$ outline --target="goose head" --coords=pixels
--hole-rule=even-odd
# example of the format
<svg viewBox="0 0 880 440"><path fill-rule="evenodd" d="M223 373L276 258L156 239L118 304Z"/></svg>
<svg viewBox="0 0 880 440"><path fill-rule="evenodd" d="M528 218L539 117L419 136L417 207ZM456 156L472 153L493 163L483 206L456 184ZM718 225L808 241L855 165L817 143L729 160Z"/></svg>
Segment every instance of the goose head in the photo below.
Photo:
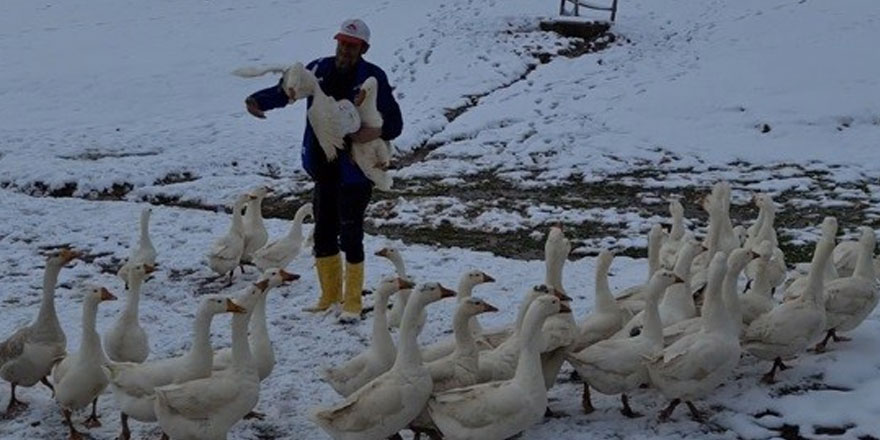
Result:
<svg viewBox="0 0 880 440"><path fill-rule="evenodd" d="M872 254L874 249L876 245L876 235L872 227L863 226L859 228L861 233L860 237L859 242L865 249L869 249Z"/></svg>
<svg viewBox="0 0 880 440"><path fill-rule="evenodd" d="M272 189L265 185L262 185L255 188L248 193L252 195L258 200L262 200L267 196L272 193Z"/></svg>
<svg viewBox="0 0 880 440"><path fill-rule="evenodd" d="M243 208L247 205L248 202L252 200L256 200L256 196L250 193L245 193L240 195L235 199L234 204L234 210L241 212Z"/></svg>
<svg viewBox="0 0 880 440"><path fill-rule="evenodd" d="M570 313L571 309L562 301L558 297L545 295L535 299L529 307L529 311L536 310L539 315L543 318L549 317L556 314L565 313Z"/></svg>
<svg viewBox="0 0 880 440"><path fill-rule="evenodd" d="M552 256L556 257L558 256L567 257L571 247L570 241L564 236L562 226L560 223L551 227L545 245L545 254L548 259Z"/></svg>
<svg viewBox="0 0 880 440"><path fill-rule="evenodd" d="M59 251L55 253L50 255L47 260L47 265L60 267L63 266L77 258L81 257L81 253L65 248L64 248Z"/></svg>
<svg viewBox="0 0 880 440"><path fill-rule="evenodd" d="M834 241L837 234L838 227L838 223L836 218L832 216L827 216L823 221L821 229L822 229L822 239Z"/></svg>
<svg viewBox="0 0 880 440"><path fill-rule="evenodd" d="M380 282L376 292L377 297L386 300L392 295L400 290L411 289L415 286L412 281L405 278L394 276L385 276Z"/></svg>
<svg viewBox="0 0 880 440"><path fill-rule="evenodd" d="M480 298L476 297L468 297L461 302L458 307L458 312L468 317L490 312L495 312L499 310L496 307L492 305Z"/></svg>
<svg viewBox="0 0 880 440"><path fill-rule="evenodd" d="M371 76L364 81L360 87L360 90L355 99L354 104L359 107L365 102L370 103L375 101L378 90L378 83L375 77Z"/></svg>
<svg viewBox="0 0 880 440"><path fill-rule="evenodd" d="M611 250L603 249L599 254L597 258L596 265L596 272L605 274L609 269L613 261L615 255Z"/></svg>
<svg viewBox="0 0 880 440"><path fill-rule="evenodd" d="M753 258L753 254L750 250L742 248L737 248L730 253L727 260L727 272L734 274L739 274Z"/></svg>
<svg viewBox="0 0 880 440"><path fill-rule="evenodd" d="M270 268L265 271L254 285L262 292L264 292L272 288L277 287L287 282L298 280L301 276L298 274L293 274L277 268Z"/></svg>
<svg viewBox="0 0 880 440"><path fill-rule="evenodd" d="M199 314L204 314L213 315L225 313L238 313L236 314L246 313L246 309L228 297L219 295L207 295L201 298L199 305Z"/></svg>
<svg viewBox="0 0 880 440"><path fill-rule="evenodd" d="M128 274L130 283L135 280L139 282L144 280L147 275L152 273L156 271L156 266L146 263L139 263L129 268Z"/></svg>
<svg viewBox="0 0 880 440"><path fill-rule="evenodd" d="M402 260L402 257L399 251L395 248L391 246L387 246L382 248L374 253L375 256L379 256L390 260L393 262L398 260Z"/></svg>
<svg viewBox="0 0 880 440"><path fill-rule="evenodd" d="M151 215L152 213L152 207L146 207L142 209L140 216L140 221L143 223L148 223Z"/></svg>
<svg viewBox="0 0 880 440"><path fill-rule="evenodd" d="M671 217L675 220L679 220L683 218L684 214L684 207L678 199L672 199L669 204L669 210Z"/></svg>
<svg viewBox="0 0 880 440"><path fill-rule="evenodd" d="M685 281L673 272L665 269L662 269L655 272L652 276L647 287L647 297L648 301L654 301L659 302L661 296L669 286L678 283L682 283Z"/></svg>
<svg viewBox="0 0 880 440"><path fill-rule="evenodd" d="M90 284L85 284L82 288L84 300L85 302L95 304L106 301L112 301L117 299L117 297L104 287Z"/></svg>
<svg viewBox="0 0 880 440"><path fill-rule="evenodd" d="M459 294L463 290L468 290L480 284L494 282L494 278L480 270L472 270L465 273L462 277L459 283Z"/></svg>
<svg viewBox="0 0 880 440"><path fill-rule="evenodd" d="M448 298L456 296L456 291L446 288L439 283L435 282L428 282L417 287L413 292L414 296L410 298L411 302L414 299L423 305L426 305L440 300L444 298Z"/></svg>
<svg viewBox="0 0 880 440"><path fill-rule="evenodd" d="M753 256L753 258L760 258L760 260L766 263L773 255L774 251L774 247L769 240L763 240L757 247L756 251Z"/></svg>
<svg viewBox="0 0 880 440"><path fill-rule="evenodd" d="M282 87L288 96L291 102L309 96L313 94L316 81L317 81L313 73L307 70L301 62L297 62L286 70L282 79Z"/></svg>

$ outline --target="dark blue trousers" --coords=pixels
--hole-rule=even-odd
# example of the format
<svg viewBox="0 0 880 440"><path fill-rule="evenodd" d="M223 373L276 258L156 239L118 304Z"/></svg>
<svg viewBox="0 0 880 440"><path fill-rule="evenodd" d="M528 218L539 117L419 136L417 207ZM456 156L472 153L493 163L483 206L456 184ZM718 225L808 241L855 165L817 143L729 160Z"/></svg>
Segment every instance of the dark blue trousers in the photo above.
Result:
<svg viewBox="0 0 880 440"><path fill-rule="evenodd" d="M359 263L364 261L363 230L365 210L371 198L372 192L372 184L342 185L339 179L317 179L315 183L313 195L313 210L315 217L314 250L317 258L335 255L341 250L345 253L345 258L348 263Z"/></svg>

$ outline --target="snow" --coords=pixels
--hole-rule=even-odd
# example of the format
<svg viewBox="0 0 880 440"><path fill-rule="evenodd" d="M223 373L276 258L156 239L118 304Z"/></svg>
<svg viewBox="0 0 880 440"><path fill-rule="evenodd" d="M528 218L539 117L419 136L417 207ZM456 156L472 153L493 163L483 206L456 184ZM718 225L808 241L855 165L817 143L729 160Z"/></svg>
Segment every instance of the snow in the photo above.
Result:
<svg viewBox="0 0 880 440"><path fill-rule="evenodd" d="M214 238L226 231L230 217L221 210L242 190L269 183L278 193L306 196L312 185L300 167L299 144L305 118L302 103L270 113L263 121L244 112L243 97L274 82L272 78L246 80L229 74L238 67L312 60L333 53L332 33L344 18L361 17L371 26L373 43L366 57L386 69L404 113L405 130L395 143L400 156L431 146L424 159L394 171L394 178L416 185L430 183L455 188L487 173L517 188L537 190L563 182L595 183L613 175L618 183L644 188L643 204L665 206L649 189L704 188L720 179L735 180L734 203L745 203L754 191L797 192L787 206L847 210L867 204L865 212L880 218L880 63L874 43L880 36L880 10L874 0L852 0L843 4L798 0L622 2L610 47L576 58L555 55L572 40L539 30L539 20L554 17L559 3L527 0L440 0L435 2L327 0L323 2L230 0L191 2L115 0L6 0L0 23L0 237L0 338L33 319L38 308L45 247L67 244L90 256L63 270L58 291L58 311L72 351L79 346L80 282L100 283L121 294L122 283L109 272L135 242L138 214L147 201L167 196L220 211L154 206L151 229L162 269L145 285L140 312L156 358L179 353L187 348L196 296L210 292L230 293L256 279L252 269L227 290L206 280L211 274L203 259ZM617 413L618 397L593 395L597 413L580 414L580 385L563 380L550 391L551 407L569 416L545 421L525 432L525 438L774 438L784 424L795 426L808 438L879 438L880 316L877 312L828 353L801 355L773 387L756 383L768 366L746 355L730 380L699 405L712 415L705 426L689 420L683 408L665 425L653 416L666 404L654 390L639 390L630 397L635 410L650 416L629 421ZM238 422L230 438L326 438L305 416L310 408L340 400L316 373L321 366L338 363L359 352L369 339L369 319L351 328L299 311L318 297L312 259L302 255L290 267L304 278L270 294L269 323L278 358L276 369L263 385L258 409L267 413L267 420ZM370 213L374 229L444 225L471 231L528 232L539 251L547 224L557 221L616 225L616 235L576 236L578 256L605 248L644 247L647 229L662 218L625 205L568 208L553 199L531 204L511 198L477 206L452 191L423 197L393 197L373 203ZM396 243L418 281L437 280L453 288L462 272L477 267L499 280L474 291L502 310L483 320L487 328L511 322L525 287L542 282L543 261L511 259L469 249ZM30 408L17 419L0 422L0 439L66 438L60 412L45 388L19 389ZM578 319L592 308L593 258L570 261L564 276ZM646 261L618 256L612 268L611 287L618 290L644 281ZM432 306L422 342L449 334L452 302ZM367 236L367 287L393 268L371 254L392 238ZM119 425L112 397L105 392L98 405L105 426L90 431L95 438L114 438ZM817 227L778 230L797 245L816 241ZM218 317L211 330L217 346L229 343L229 319ZM105 330L123 301L99 307L98 327ZM272 237L287 232L288 222L266 220ZM134 438L156 433L154 427L134 423ZM126 189L120 200L97 201L115 187ZM67 186L73 198L44 197ZM841 224L842 235L852 237L858 224ZM844 437L821 433L823 428L845 428ZM643 168L658 172L645 178L630 173ZM552 54L544 64L538 53Z"/></svg>

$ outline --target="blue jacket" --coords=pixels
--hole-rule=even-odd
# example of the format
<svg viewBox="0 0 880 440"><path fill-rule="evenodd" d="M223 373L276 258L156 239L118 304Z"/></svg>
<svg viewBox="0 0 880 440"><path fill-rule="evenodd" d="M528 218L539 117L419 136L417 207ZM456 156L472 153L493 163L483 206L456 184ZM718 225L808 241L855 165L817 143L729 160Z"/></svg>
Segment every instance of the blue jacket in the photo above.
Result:
<svg viewBox="0 0 880 440"><path fill-rule="evenodd" d="M383 117L383 122L381 138L389 141L399 136L402 130L402 118L398 104L394 98L385 73L381 68L362 59L358 64L353 74L345 77L336 70L334 57L327 57L311 61L306 68L310 70L316 67L315 74L324 93L337 99L348 99L353 101L362 83L371 76L375 77L378 83L377 106ZM341 178L342 184L369 184L370 182L348 154L348 149L339 152L338 159L332 162L327 161L310 124L307 119L302 145L302 161L304 169L314 180L333 179ZM280 83L275 86L261 90L251 95L257 102L261 110L265 111L286 106L290 101L282 89ZM312 98L309 96L307 106L312 106Z"/></svg>

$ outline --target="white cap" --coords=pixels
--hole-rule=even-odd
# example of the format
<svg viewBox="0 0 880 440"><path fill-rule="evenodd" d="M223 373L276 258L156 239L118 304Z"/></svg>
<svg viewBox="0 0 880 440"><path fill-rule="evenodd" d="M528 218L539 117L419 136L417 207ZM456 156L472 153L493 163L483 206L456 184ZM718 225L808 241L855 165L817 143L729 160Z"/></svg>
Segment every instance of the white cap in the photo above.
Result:
<svg viewBox="0 0 880 440"><path fill-rule="evenodd" d="M359 40L369 45L370 31L368 27L364 21L360 19L348 19L343 22L338 33L333 37L338 40Z"/></svg>

